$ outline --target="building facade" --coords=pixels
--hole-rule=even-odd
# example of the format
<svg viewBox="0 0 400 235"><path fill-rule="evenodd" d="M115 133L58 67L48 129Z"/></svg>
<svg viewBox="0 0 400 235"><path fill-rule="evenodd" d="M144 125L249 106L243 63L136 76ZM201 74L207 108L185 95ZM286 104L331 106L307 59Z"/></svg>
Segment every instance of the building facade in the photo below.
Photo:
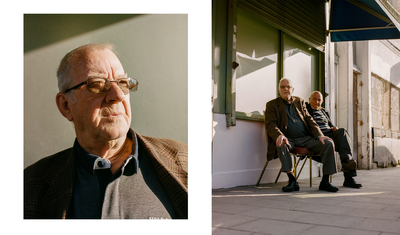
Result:
<svg viewBox="0 0 400 235"><path fill-rule="evenodd" d="M266 161L267 146L263 118L266 102L278 96L278 82L283 76L291 79L295 88L294 95L307 100L312 91L318 90L325 94L325 107L331 114L336 125L347 129L352 136L354 157L358 161L360 169L371 169L375 167L385 167L398 164L398 157L393 150L398 149L399 103L399 91L400 83L398 79L399 40L382 40L347 42L330 42L330 35L325 31L328 27L327 15L330 5L324 1L218 1L213 1L213 87L212 98L213 104L212 171L213 189L255 184ZM260 183L273 182L280 169L280 160L273 160L268 166ZM320 165L313 161L313 176L318 176ZM308 169L304 169L300 177L305 178L309 177ZM284 176L279 180L287 180ZM380 113L375 110L381 108Z"/></svg>

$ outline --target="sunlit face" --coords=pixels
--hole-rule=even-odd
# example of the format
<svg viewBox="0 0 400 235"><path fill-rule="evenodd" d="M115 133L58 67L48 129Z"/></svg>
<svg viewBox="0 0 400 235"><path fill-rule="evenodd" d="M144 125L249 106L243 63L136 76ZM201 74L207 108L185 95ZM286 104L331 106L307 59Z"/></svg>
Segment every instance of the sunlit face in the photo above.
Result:
<svg viewBox="0 0 400 235"><path fill-rule="evenodd" d="M322 96L320 92L315 92L309 97L309 101L312 108L317 110L320 109L323 102Z"/></svg>
<svg viewBox="0 0 400 235"><path fill-rule="evenodd" d="M294 91L294 89L291 84L289 80L285 79L282 79L279 86L279 93L281 97L285 100L290 101L292 95Z"/></svg>
<svg viewBox="0 0 400 235"><path fill-rule="evenodd" d="M99 94L90 93L87 89L85 85L73 90L76 102L70 105L72 120L74 123L77 136L94 140L101 138L109 140L117 139L126 135L130 127L131 119L130 97L129 94L124 94L117 84L113 82L110 89L107 93ZM72 85L76 85L84 81L91 77L100 77L107 78L111 80L116 80L125 76L124 70L120 62L114 53L107 49L92 49L82 58L74 60L71 75L73 79Z"/></svg>

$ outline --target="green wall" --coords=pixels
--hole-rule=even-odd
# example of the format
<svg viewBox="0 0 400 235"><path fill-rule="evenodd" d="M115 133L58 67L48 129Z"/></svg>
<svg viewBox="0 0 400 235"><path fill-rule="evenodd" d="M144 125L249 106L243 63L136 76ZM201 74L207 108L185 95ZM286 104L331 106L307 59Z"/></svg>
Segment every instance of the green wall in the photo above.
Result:
<svg viewBox="0 0 400 235"><path fill-rule="evenodd" d="M172 138L188 144L188 16L184 14L161 14L157 15L24 15L24 163L25 167L42 158L72 146L75 136L73 125L60 114L55 103L55 97L58 91L57 85L56 72L59 62L66 53L77 47L88 43L105 42L114 44L119 58L129 76L137 78L140 84L137 92L131 94L132 119L132 128L140 134L150 136Z"/></svg>
<svg viewBox="0 0 400 235"><path fill-rule="evenodd" d="M212 35L213 51L212 55L213 65L212 71L213 75L213 113L225 114L225 96L226 82L227 44L227 33L228 5L228 1L213 1L212 10L213 17L212 24Z"/></svg>

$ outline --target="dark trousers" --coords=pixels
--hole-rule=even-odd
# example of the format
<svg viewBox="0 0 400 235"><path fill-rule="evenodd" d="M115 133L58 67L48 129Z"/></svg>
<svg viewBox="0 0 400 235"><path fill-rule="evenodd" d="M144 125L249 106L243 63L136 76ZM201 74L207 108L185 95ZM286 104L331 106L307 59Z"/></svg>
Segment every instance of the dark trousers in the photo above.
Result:
<svg viewBox="0 0 400 235"><path fill-rule="evenodd" d="M292 170L292 164L293 166L292 158L290 154L294 147L306 147L312 151L321 155L319 159L315 159L323 164L323 175L329 175L333 174L337 172L335 159L334 154L334 142L326 140L324 144L310 136L306 136L300 138L292 139L288 139L290 145L284 144L280 147L277 146L277 153L280 160L282 164L282 172L287 172Z"/></svg>
<svg viewBox="0 0 400 235"><path fill-rule="evenodd" d="M335 131L324 134L332 139L333 139L335 146L335 151L339 153L342 164L344 161L352 159L351 147L351 140L349 134L347 130L343 128L340 128ZM346 177L346 175L352 176L356 176L356 170L353 171L344 173Z"/></svg>
<svg viewBox="0 0 400 235"><path fill-rule="evenodd" d="M351 146L350 148L351 142L351 140L349 134L347 130L343 128L339 128L339 129L333 132L323 134L333 139L335 146L335 151L339 153L341 161L352 159Z"/></svg>

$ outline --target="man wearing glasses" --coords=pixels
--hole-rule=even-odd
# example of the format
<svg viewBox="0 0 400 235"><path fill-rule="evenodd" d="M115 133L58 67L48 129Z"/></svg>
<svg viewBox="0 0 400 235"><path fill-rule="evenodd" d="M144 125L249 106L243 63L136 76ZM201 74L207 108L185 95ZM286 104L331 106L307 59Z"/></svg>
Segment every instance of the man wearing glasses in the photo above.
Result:
<svg viewBox="0 0 400 235"><path fill-rule="evenodd" d="M294 147L306 147L316 153L320 154L320 159L314 159L323 163L323 177L318 189L330 192L337 192L338 188L330 184L328 176L337 172L334 154L334 142L328 137L323 135L317 124L310 115L307 110L304 100L299 97L292 96L294 89L290 80L286 78L282 78L279 83L279 91L280 97L270 101L266 104L265 121L267 134L273 141L268 142L268 161L278 157L282 164L282 171L287 173L289 180L289 184L281 189L285 192L299 191L299 185L292 172L292 160L290 152Z"/></svg>
<svg viewBox="0 0 400 235"><path fill-rule="evenodd" d="M130 129L131 119L130 94L138 89L138 81L127 76L119 60L113 51L113 46L109 44L89 44L74 49L63 58L57 72L59 92L56 97L56 104L61 114L75 125L76 139L73 147L41 160L25 169L24 174L24 218L113 218L160 219L187 218L188 179L187 145L174 140L142 136Z"/></svg>

